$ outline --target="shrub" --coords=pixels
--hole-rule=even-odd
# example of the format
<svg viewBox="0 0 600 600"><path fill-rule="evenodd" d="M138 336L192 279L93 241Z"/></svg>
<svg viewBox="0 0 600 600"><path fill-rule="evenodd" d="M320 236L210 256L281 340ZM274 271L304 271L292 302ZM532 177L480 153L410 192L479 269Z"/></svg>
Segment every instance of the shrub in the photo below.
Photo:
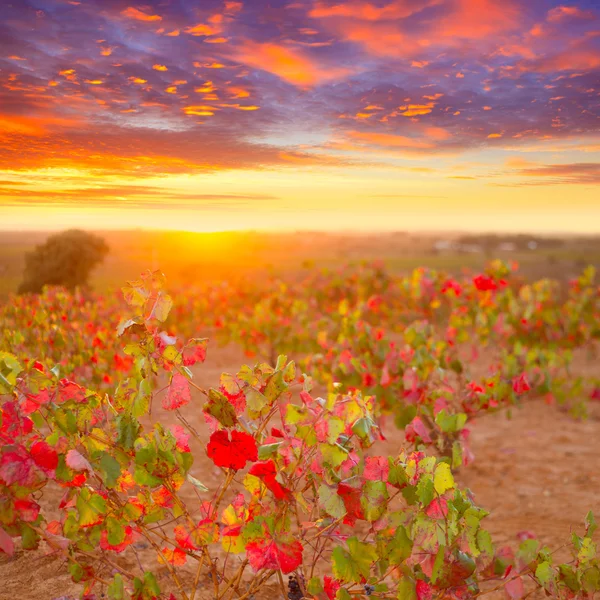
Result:
<svg viewBox="0 0 600 600"><path fill-rule="evenodd" d="M81 230L69 230L50 236L44 244L38 246L26 256L26 264L23 281L18 290L19 294L28 293L40 293L45 285L54 285L63 286L71 290L79 286L87 286L89 275L92 269L104 259L109 249L104 240L98 236Z"/></svg>

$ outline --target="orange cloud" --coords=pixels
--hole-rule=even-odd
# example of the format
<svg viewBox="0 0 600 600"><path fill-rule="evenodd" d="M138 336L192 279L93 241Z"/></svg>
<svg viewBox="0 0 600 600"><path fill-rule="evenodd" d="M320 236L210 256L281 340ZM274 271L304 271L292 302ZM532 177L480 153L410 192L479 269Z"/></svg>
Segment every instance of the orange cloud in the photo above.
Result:
<svg viewBox="0 0 600 600"><path fill-rule="evenodd" d="M436 103L431 102L426 104L418 105L420 104L410 104L405 106L401 106L397 109L401 111L402 116L409 117L424 115L431 113Z"/></svg>
<svg viewBox="0 0 600 600"><path fill-rule="evenodd" d="M273 43L262 43L247 41L237 53L236 59L245 64L269 72L294 85L301 87L309 87L347 76L351 72L349 69L320 64L300 51Z"/></svg>
<svg viewBox="0 0 600 600"><path fill-rule="evenodd" d="M517 156L518 157L511 157L506 160L505 163L506 166L512 168L517 168L522 169L530 167L536 166L536 163L529 161Z"/></svg>
<svg viewBox="0 0 600 600"><path fill-rule="evenodd" d="M122 15L132 19L148 22L161 21L162 17L159 15L150 15L134 7L129 7L121 12Z"/></svg>
<svg viewBox="0 0 600 600"><path fill-rule="evenodd" d="M182 109L186 115L206 116L213 116L215 112L218 108L211 106L187 106Z"/></svg>
<svg viewBox="0 0 600 600"><path fill-rule="evenodd" d="M221 32L221 29L218 27L214 27L211 25L200 23L199 24L186 28L184 32L194 36L209 36L217 34Z"/></svg>
<svg viewBox="0 0 600 600"><path fill-rule="evenodd" d="M595 19L596 17L595 13L591 11L585 11L575 6L568 6L562 5L548 10L547 19L548 21L553 23L560 22L570 19L591 20Z"/></svg>
<svg viewBox="0 0 600 600"><path fill-rule="evenodd" d="M246 98L250 96L250 92L244 88L231 86L227 90L228 93L234 98Z"/></svg>
<svg viewBox="0 0 600 600"><path fill-rule="evenodd" d="M430 0L426 2L415 3L402 0L395 0L384 6L380 7L368 2L356 1L346 2L331 6L318 2L315 6L308 14L313 18L320 18L343 17L368 21L377 21L395 19L402 19L410 16L422 10L428 6L440 3L440 0Z"/></svg>
<svg viewBox="0 0 600 600"><path fill-rule="evenodd" d="M445 129L440 127L436 127L432 126L433 127L426 127L424 131L427 137L439 141L448 140L453 135L449 131Z"/></svg>
<svg viewBox="0 0 600 600"><path fill-rule="evenodd" d="M31 117L27 116L5 115L0 114L0 138L12 135L21 135L37 137L43 137L55 128L80 126L81 121L77 119L72 119L50 116Z"/></svg>
<svg viewBox="0 0 600 600"><path fill-rule="evenodd" d="M152 68L155 70L160 71L166 71L169 69L164 65L158 64L154 64Z"/></svg>
<svg viewBox="0 0 600 600"><path fill-rule="evenodd" d="M475 40L481 40L494 35L518 28L522 23L521 18L521 6L514 0L505 0L501 2L494 0L458 0L455 9L446 16L432 23L431 36Z"/></svg>
<svg viewBox="0 0 600 600"><path fill-rule="evenodd" d="M418 148L423 149L432 148L433 144L405 136L384 133L351 131L348 134L353 140L388 148Z"/></svg>

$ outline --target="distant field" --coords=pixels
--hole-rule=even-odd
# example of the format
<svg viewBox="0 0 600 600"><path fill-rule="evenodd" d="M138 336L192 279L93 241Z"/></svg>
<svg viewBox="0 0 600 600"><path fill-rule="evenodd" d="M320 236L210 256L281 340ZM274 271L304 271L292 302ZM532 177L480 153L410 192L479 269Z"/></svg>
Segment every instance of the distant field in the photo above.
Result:
<svg viewBox="0 0 600 600"><path fill-rule="evenodd" d="M465 270L480 270L491 257L518 261L525 277L570 278L587 264L600 265L600 242L595 238L564 238L557 247L510 251L491 248L465 251L435 249L440 240L456 240L458 235L410 234L405 233L381 234L340 234L302 233L276 234L244 232L202 234L181 232L132 231L127 232L98 232L108 241L111 251L105 262L94 272L91 284L101 290L120 285L128 279L136 278L143 270L160 268L174 285L242 276L262 276L267 273L292 274L308 266L334 268L350 262L380 260L393 272L405 272L421 265L456 273ZM17 290L22 275L26 253L45 240L48 233L1 232L0 237L0 297Z"/></svg>

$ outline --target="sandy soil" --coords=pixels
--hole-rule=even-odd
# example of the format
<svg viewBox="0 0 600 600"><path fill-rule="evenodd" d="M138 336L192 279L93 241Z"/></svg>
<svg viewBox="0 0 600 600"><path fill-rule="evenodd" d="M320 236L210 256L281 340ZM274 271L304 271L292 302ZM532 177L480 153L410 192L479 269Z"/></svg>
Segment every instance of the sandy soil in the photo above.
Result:
<svg viewBox="0 0 600 600"><path fill-rule="evenodd" d="M492 513L484 522L498 544L516 545L518 533L525 530L533 532L553 550L568 541L573 530L580 531L584 516L591 509L600 515L600 405L593 406L588 421L575 421L557 406L549 406L540 401L532 401L520 409L514 410L512 419L501 413L485 416L472 425L472 448L476 457L475 463L458 473L459 482L472 490L478 503ZM72 583L63 560L45 555L43 547L34 552L17 551L13 559L0 555L0 600L48 600L77 598L80 588ZM234 372L247 360L239 350L230 347L222 349L211 347L205 364L198 370L197 381L202 386L218 385L219 374L224 371ZM210 487L220 474L204 455L196 452L197 461L191 472ZM212 600L214 596L210 582L203 579L201 588L196 596L196 600ZM192 422L203 431L201 411L194 409L192 403L186 412ZM137 553L144 564L156 565L150 558L152 550L139 545ZM388 430L390 438L381 449L381 453L397 451L399 443ZM119 559L123 567L136 565L134 554L128 551ZM166 583L168 576L163 566L152 566L158 579ZM278 592L273 588L256 599L279 598ZM191 572L186 578L192 580Z"/></svg>

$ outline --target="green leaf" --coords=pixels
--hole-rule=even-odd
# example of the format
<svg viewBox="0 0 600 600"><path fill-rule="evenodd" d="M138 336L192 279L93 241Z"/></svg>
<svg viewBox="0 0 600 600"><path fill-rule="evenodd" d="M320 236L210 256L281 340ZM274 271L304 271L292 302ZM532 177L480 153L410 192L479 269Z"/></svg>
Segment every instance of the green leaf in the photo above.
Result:
<svg viewBox="0 0 600 600"><path fill-rule="evenodd" d="M539 541L534 539L528 539L521 543L517 552L517 557L521 563L528 566L534 561L538 553L539 547Z"/></svg>
<svg viewBox="0 0 600 600"><path fill-rule="evenodd" d="M348 451L338 444L328 444L324 443L319 445L319 449L323 458L324 463L327 463L335 468L340 466L348 457Z"/></svg>
<svg viewBox="0 0 600 600"><path fill-rule="evenodd" d="M318 492L319 502L327 514L337 519L343 517L347 512L342 498L337 494L337 490L334 488L332 489L324 483L320 485Z"/></svg>
<svg viewBox="0 0 600 600"><path fill-rule="evenodd" d="M581 547L577 555L579 562L586 563L592 561L596 556L596 544L588 537L584 537L582 541Z"/></svg>
<svg viewBox="0 0 600 600"><path fill-rule="evenodd" d="M144 415L148 412L152 395L152 383L147 379L142 379L139 384L139 387L133 403L132 410L133 415L138 418Z"/></svg>
<svg viewBox="0 0 600 600"><path fill-rule="evenodd" d="M394 486L401 487L406 484L407 484L409 479L404 468L401 464L393 464L390 459L390 465L388 479L389 483Z"/></svg>
<svg viewBox="0 0 600 600"><path fill-rule="evenodd" d="M294 361L290 361L283 370L283 378L285 382L289 383L293 381L296 377L296 370Z"/></svg>
<svg viewBox="0 0 600 600"><path fill-rule="evenodd" d="M389 497L387 490L387 484L382 481L366 481L363 487L360 501L366 520L372 522L377 520L385 513L387 506L387 501Z"/></svg>
<svg viewBox="0 0 600 600"><path fill-rule="evenodd" d="M372 544L362 543L355 536L347 540L348 551L338 546L332 551L332 566L335 577L345 583L360 583L362 579L368 578L373 564L377 559L377 553L376 549Z"/></svg>
<svg viewBox="0 0 600 600"><path fill-rule="evenodd" d="M431 579L431 583L435 585L437 582L439 577L441 577L444 565L445 554L446 548L441 544L436 555L436 556L432 570Z"/></svg>
<svg viewBox="0 0 600 600"><path fill-rule="evenodd" d="M123 579L120 573L116 573L113 580L107 589L108 597L112 600L123 600L125 592L124 591L124 586Z"/></svg>
<svg viewBox="0 0 600 600"><path fill-rule="evenodd" d="M323 586L320 577L312 577L307 584L306 589L308 593L314 596L321 594L323 591Z"/></svg>
<svg viewBox="0 0 600 600"><path fill-rule="evenodd" d="M104 498L98 494L92 492L87 488L83 488L77 498L76 505L79 515L79 519L78 523L80 527L85 527L97 523L102 515L106 513L107 508Z"/></svg>
<svg viewBox="0 0 600 600"><path fill-rule="evenodd" d="M203 408L204 412L212 416L220 422L223 426L228 428L236 425L237 419L234 408L225 395L212 388L209 391L209 398Z"/></svg>
<svg viewBox="0 0 600 600"><path fill-rule="evenodd" d="M408 577L404 576L400 581L397 588L397 596L398 600L417 600L417 596L416 591L415 582Z"/></svg>
<svg viewBox="0 0 600 600"><path fill-rule="evenodd" d="M25 550L30 550L35 549L39 546L40 537L36 531L31 527L25 523L21 523L21 536L22 548Z"/></svg>
<svg viewBox="0 0 600 600"><path fill-rule="evenodd" d="M266 397L260 392L252 387L247 389L246 394L246 404L248 412L248 416L253 419L257 419L258 418L267 412L270 405Z"/></svg>
<svg viewBox="0 0 600 600"><path fill-rule="evenodd" d="M476 537L477 546L481 552L491 557L494 555L494 548L491 536L489 532L485 530L480 528L477 532Z"/></svg>
<svg viewBox="0 0 600 600"><path fill-rule="evenodd" d="M0 394L9 394L15 386L18 374L22 371L22 367L15 355L5 352L0 352Z"/></svg>
<svg viewBox="0 0 600 600"><path fill-rule="evenodd" d="M288 385L284 378L283 371L278 370L270 377L265 387L264 394L268 401L272 403L281 396L281 395L288 387Z"/></svg>
<svg viewBox="0 0 600 600"><path fill-rule="evenodd" d="M585 518L586 530L586 537L592 537L597 528L597 525L592 511L589 511Z"/></svg>
<svg viewBox="0 0 600 600"><path fill-rule="evenodd" d="M190 474L188 472L187 476L187 480L195 487L200 491L203 492L207 492L210 490L204 484Z"/></svg>
<svg viewBox="0 0 600 600"><path fill-rule="evenodd" d="M535 577L542 585L546 590L551 591L554 587L554 583L555 575L550 562L545 561L540 563L537 567L535 571Z"/></svg>
<svg viewBox="0 0 600 600"><path fill-rule="evenodd" d="M283 442L279 442L260 446L258 450L258 460L263 461L268 459L268 458L277 454L279 449Z"/></svg>
<svg viewBox="0 0 600 600"><path fill-rule="evenodd" d="M121 466L117 460L107 453L103 453L99 463L101 472L104 474L104 480L108 488L113 488L116 484L117 480L120 476L122 471Z"/></svg>
<svg viewBox="0 0 600 600"><path fill-rule="evenodd" d="M600 590L600 567L596 566L591 566L585 569L581 575L581 579L582 587L587 593L592 594Z"/></svg>
<svg viewBox="0 0 600 600"><path fill-rule="evenodd" d="M337 600L353 600L353 598L351 594L344 588L341 588L337 590L335 598Z"/></svg>
<svg viewBox="0 0 600 600"><path fill-rule="evenodd" d="M386 549L386 557L389 561L391 565L398 565L411 556L413 547L413 542L409 537L406 529L402 526L398 526L392 539L388 543Z"/></svg>
<svg viewBox="0 0 600 600"><path fill-rule="evenodd" d="M426 508L432 501L435 496L435 492L433 479L429 476L423 476L419 482L417 486L416 492L420 503Z"/></svg>
<svg viewBox="0 0 600 600"><path fill-rule="evenodd" d="M108 516L105 521L105 525L107 532L107 537L109 544L115 546L120 544L124 541L125 537L125 532L123 527L119 521L115 518L111 516Z"/></svg>
<svg viewBox="0 0 600 600"><path fill-rule="evenodd" d="M563 563L558 566L560 578L563 583L571 590L575 592L579 591L581 587L578 580L576 571L571 565Z"/></svg>
<svg viewBox="0 0 600 600"><path fill-rule="evenodd" d="M117 416L116 420L118 435L117 443L127 450L132 449L138 434L140 426L138 422L129 415L125 413Z"/></svg>

